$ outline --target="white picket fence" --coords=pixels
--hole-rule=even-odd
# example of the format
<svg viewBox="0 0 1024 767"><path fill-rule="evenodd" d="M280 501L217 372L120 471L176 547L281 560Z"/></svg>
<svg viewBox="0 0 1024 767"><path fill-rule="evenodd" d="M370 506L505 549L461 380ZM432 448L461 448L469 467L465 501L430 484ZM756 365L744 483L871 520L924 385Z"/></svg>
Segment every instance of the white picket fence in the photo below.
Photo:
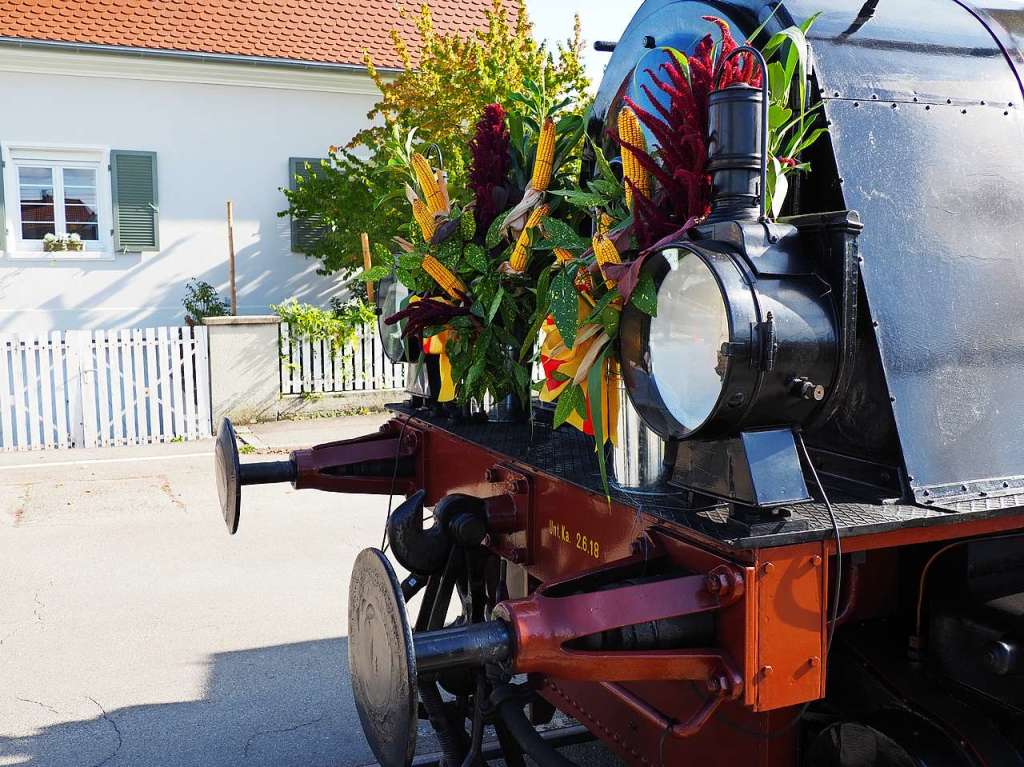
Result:
<svg viewBox="0 0 1024 767"><path fill-rule="evenodd" d="M140 329L53 332L46 334L0 334L0 451L54 448L129 445L203 438L211 435L211 416L207 327L160 327Z"/></svg>
<svg viewBox="0 0 1024 767"><path fill-rule="evenodd" d="M293 336L286 322L280 325L281 375L281 393L287 395L293 395L395 390L404 388L406 383L406 365L392 363L383 353L376 327L371 325L362 326L358 332L358 338L353 346L339 349L329 341L313 341Z"/></svg>

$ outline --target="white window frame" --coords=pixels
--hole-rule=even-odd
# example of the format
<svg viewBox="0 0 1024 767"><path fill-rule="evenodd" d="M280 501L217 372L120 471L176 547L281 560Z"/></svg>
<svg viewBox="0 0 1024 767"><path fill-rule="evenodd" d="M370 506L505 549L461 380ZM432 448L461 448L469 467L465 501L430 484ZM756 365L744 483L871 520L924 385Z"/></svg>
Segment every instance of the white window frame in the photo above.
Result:
<svg viewBox="0 0 1024 767"><path fill-rule="evenodd" d="M77 146L16 142L9 142L0 147L0 156L3 162L3 177L6 220L2 222L7 231L5 257L16 260L67 261L114 260L113 236L112 193L109 147L96 146ZM27 240L22 237L19 175L18 167L47 167L95 169L97 182L97 203L98 241L84 241L84 250L45 252L42 240ZM63 173L58 171L53 180L55 191L63 188Z"/></svg>

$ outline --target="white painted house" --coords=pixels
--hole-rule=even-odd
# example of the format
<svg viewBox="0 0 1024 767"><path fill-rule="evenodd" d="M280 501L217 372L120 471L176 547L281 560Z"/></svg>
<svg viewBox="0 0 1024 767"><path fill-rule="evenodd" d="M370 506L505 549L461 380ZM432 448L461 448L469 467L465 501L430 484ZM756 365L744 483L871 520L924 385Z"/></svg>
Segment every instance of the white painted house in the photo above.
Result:
<svg viewBox="0 0 1024 767"><path fill-rule="evenodd" d="M0 0L0 143L3 165L0 207L0 331L117 328L182 324L184 285L191 276L208 281L227 295L226 201L233 200L240 314L265 313L269 305L291 297L322 304L338 289L337 281L314 274L317 264L294 250L288 218L279 218L295 158L320 158L330 144L343 144L368 123L366 115L378 94L361 61L367 49L384 68L398 64L390 43L390 30L397 28L414 40L410 21L401 11L414 12L419 3L377 0ZM467 31L482 26L490 0L430 0L436 26L443 31ZM44 236L78 234L84 250L45 252Z"/></svg>

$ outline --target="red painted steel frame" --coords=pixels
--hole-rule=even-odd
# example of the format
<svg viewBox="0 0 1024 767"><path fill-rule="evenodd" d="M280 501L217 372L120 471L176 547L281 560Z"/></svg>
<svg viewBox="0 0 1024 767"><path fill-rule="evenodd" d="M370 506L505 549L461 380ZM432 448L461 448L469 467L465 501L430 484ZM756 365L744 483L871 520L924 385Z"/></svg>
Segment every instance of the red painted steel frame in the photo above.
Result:
<svg viewBox="0 0 1024 767"><path fill-rule="evenodd" d="M397 452L413 460L415 476L399 477L397 493L424 487L429 505L454 492L486 499L493 550L522 566L539 586L532 597L503 605L517 632L517 669L532 673L542 694L554 705L581 721L633 765L700 764L704 767L790 767L797 762L800 705L824 696L830 554L835 551L832 540L759 550L732 550L692 529L613 503L594 493L411 417L387 423L380 435L318 448L317 460L307 457L297 485L352 492L384 492L391 478L340 477L331 471L330 460L367 460L366 447L378 458L393 458ZM584 653L566 650L564 640L630 623L702 610L716 609L717 647L702 653ZM698 574L644 587L618 589L616 601L599 594L573 595L564 610L552 610L547 592L558 582L647 553L669 557L681 571ZM1024 513L993 519L899 530L844 539L844 552L872 551L870 578L888 567L885 548L962 538L1024 527ZM734 594L716 594L707 576L725 566L738 585ZM706 682L725 670L729 695Z"/></svg>

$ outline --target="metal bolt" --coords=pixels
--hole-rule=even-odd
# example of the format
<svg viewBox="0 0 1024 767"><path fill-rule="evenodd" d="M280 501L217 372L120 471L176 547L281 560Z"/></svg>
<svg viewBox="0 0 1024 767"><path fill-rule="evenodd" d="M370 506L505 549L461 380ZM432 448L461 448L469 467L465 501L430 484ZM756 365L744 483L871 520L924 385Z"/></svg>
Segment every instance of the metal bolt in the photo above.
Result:
<svg viewBox="0 0 1024 767"><path fill-rule="evenodd" d="M760 673L762 677L767 677L771 675L774 671L773 666L769 665L765 665L760 669Z"/></svg>
<svg viewBox="0 0 1024 767"><path fill-rule="evenodd" d="M813 668L820 666L821 661L818 656L814 656L809 659L809 665Z"/></svg>
<svg viewBox="0 0 1024 767"><path fill-rule="evenodd" d="M727 694L731 686L730 680L723 674L717 674L707 680L707 689L710 693L721 694Z"/></svg>
<svg viewBox="0 0 1024 767"><path fill-rule="evenodd" d="M761 569L763 574L767 575L772 572L775 568L774 563L770 562L766 562Z"/></svg>
<svg viewBox="0 0 1024 767"><path fill-rule="evenodd" d="M822 557L819 555L813 555L810 560L813 566L817 567L821 565L823 561Z"/></svg>

